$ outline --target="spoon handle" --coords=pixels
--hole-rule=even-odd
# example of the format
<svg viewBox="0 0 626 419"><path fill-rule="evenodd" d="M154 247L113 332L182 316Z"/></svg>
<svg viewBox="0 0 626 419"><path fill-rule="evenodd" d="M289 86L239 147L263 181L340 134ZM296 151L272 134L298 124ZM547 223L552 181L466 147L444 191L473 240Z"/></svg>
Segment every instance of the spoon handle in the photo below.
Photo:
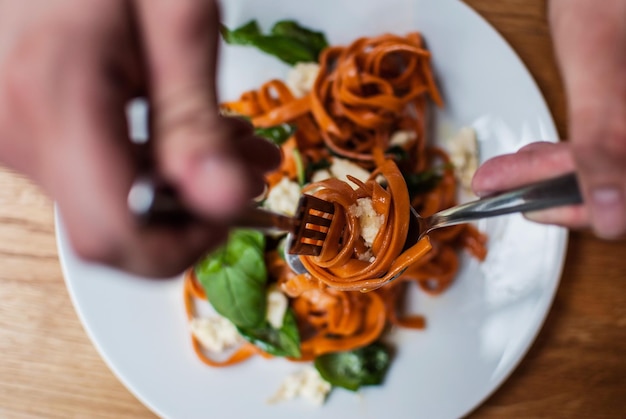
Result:
<svg viewBox="0 0 626 419"><path fill-rule="evenodd" d="M559 206L580 204L583 202L575 172L569 173L558 177L532 184L516 189L499 193L495 195L477 200L441 211L433 215L431 226L435 228L468 222L484 218L513 213L535 211Z"/></svg>

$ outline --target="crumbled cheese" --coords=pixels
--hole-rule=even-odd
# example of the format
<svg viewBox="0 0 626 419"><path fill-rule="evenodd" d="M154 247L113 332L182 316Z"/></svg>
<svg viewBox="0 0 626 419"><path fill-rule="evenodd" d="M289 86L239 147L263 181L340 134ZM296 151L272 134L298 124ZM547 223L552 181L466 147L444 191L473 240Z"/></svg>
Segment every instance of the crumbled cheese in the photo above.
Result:
<svg viewBox="0 0 626 419"><path fill-rule="evenodd" d="M403 146L417 138L417 133L414 131L404 130L400 130L393 133L390 137L389 142L390 146Z"/></svg>
<svg viewBox="0 0 626 419"><path fill-rule="evenodd" d="M288 306L288 297L280 290L279 285L273 284L268 288L267 295L267 305L266 318L272 327L279 330L282 327L284 316Z"/></svg>
<svg viewBox="0 0 626 419"><path fill-rule="evenodd" d="M330 178L333 177L329 170L323 169L317 170L319 171L314 172L312 176L311 177L311 181L312 183L322 181Z"/></svg>
<svg viewBox="0 0 626 419"><path fill-rule="evenodd" d="M277 403L293 399L300 396L306 399L316 405L322 405L331 389L331 384L324 380L319 373L314 367L310 366L302 370L289 375L284 380L278 390L268 401L270 403Z"/></svg>
<svg viewBox="0 0 626 419"><path fill-rule="evenodd" d="M365 183L370 177L370 172L362 168L356 164L345 159L334 157L329 170L333 177L337 178L344 181L348 182L347 176L349 175ZM356 185L351 184L355 190L356 189Z"/></svg>
<svg viewBox="0 0 626 419"><path fill-rule="evenodd" d="M217 353L222 352L237 345L243 341L234 325L227 319L221 316L216 316L197 318L193 318L190 322L190 328L192 333L198 340L205 349Z"/></svg>
<svg viewBox="0 0 626 419"><path fill-rule="evenodd" d="M360 229L360 234L368 247L371 247L376 236L381 228L384 221L384 217L376 212L373 207L373 203L371 198L358 198L357 203L350 206L349 211L350 213L358 218Z"/></svg>
<svg viewBox="0 0 626 419"><path fill-rule="evenodd" d="M462 186L467 190L471 190L471 183L473 176L479 165L478 150L478 145L475 130L470 127L464 127L455 136L448 140L448 149L451 161L455 168L455 175Z"/></svg>
<svg viewBox="0 0 626 419"><path fill-rule="evenodd" d="M300 186L295 182L291 181L288 177L283 177L269 192L263 206L270 210L288 215L295 215L301 194Z"/></svg>
<svg viewBox="0 0 626 419"><path fill-rule="evenodd" d="M313 86L319 72L320 64L313 62L307 62L305 63L297 63L288 73L286 79L286 83L289 88L296 97L303 97L313 89Z"/></svg>
<svg viewBox="0 0 626 419"><path fill-rule="evenodd" d="M358 259L362 261L372 263L375 259L375 257L374 257L371 249L367 249L367 251L362 254L358 255Z"/></svg>

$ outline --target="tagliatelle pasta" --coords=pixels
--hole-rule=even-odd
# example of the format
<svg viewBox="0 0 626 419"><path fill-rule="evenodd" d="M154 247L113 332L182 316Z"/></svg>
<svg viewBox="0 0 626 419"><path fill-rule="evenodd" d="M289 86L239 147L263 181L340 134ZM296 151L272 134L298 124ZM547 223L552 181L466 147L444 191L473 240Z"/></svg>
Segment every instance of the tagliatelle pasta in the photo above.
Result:
<svg viewBox="0 0 626 419"><path fill-rule="evenodd" d="M308 183L301 190L335 204L336 210L321 255L300 257L309 274L298 275L290 269L276 248L268 248L265 256L269 279L278 284L289 297L289 306L296 316L300 337L301 361L313 360L320 355L363 347L379 339L389 324L418 329L425 327L425 319L417 314L406 314L402 308L407 287L413 284L432 295L444 292L452 283L459 267L459 251L464 248L481 261L486 255L486 237L471 226L461 225L439 230L411 245L406 247L411 207L426 216L456 204L456 180L447 153L427 142L429 101L443 107L443 101L435 83L430 61L431 54L425 48L418 32L403 36L387 34L375 37L363 37L346 46L332 46L323 50L319 59L319 72L310 92L297 98L281 80L270 80L258 89L246 92L237 100L222 104L226 110L249 117L255 127L271 127L283 124L296 126L295 134L282 145L283 161L279 169L266 178L270 189L284 178L294 181L304 177ZM310 181L317 173L302 174L303 166L327 166L340 159L346 159L371 173L368 180L327 178L319 181ZM243 343L226 361L218 362L207 357L194 336L193 343L197 354L206 363L213 366L232 365L256 354L269 355L249 342ZM193 317L193 299L207 299L190 269L185 281L185 300L189 319ZM363 235L364 226L355 210L361 204L370 206L378 230L369 243ZM411 189L408 178L433 179ZM394 133L406 133L402 142L394 142Z"/></svg>
<svg viewBox="0 0 626 419"><path fill-rule="evenodd" d="M349 180L359 185L355 191L347 183L336 179L330 179L308 185L302 192L312 191L315 196L334 203L336 208L335 215L320 255L316 256L302 256L301 260L311 277L322 282L332 288L345 291L368 291L382 286L398 276L427 253L431 248L430 241L427 236L408 249L403 251L407 239L410 217L410 207L409 196L404 179L393 161L388 160L381 163L373 173L369 181L364 184L353 178ZM370 249L366 247L360 234L361 229L357 217L349 210L362 198L370 198L374 211L384 219ZM383 177L387 187L382 186L376 181L379 175Z"/></svg>

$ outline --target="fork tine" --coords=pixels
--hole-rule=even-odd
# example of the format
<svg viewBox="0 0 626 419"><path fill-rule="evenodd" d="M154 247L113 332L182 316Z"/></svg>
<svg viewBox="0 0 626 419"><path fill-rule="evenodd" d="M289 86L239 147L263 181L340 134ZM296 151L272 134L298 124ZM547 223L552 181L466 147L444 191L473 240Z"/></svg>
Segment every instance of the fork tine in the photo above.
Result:
<svg viewBox="0 0 626 419"><path fill-rule="evenodd" d="M325 232L310 229L306 228L303 232L302 236L311 239L319 240L322 241L326 239L327 233Z"/></svg>
<svg viewBox="0 0 626 419"><path fill-rule="evenodd" d="M317 256L320 254L322 246L304 243L300 243L293 247L298 249L292 252L290 249L290 253L293 254L311 256Z"/></svg>
<svg viewBox="0 0 626 419"><path fill-rule="evenodd" d="M318 211L332 215L335 208L333 203L324 200L308 194L304 194L301 198L300 204L305 208L318 210Z"/></svg>
<svg viewBox="0 0 626 419"><path fill-rule="evenodd" d="M325 218L312 215L309 214L304 217L303 218L302 222L307 223L313 224L314 225L318 225L326 227L329 227L331 223L332 219Z"/></svg>
<svg viewBox="0 0 626 419"><path fill-rule="evenodd" d="M298 221L297 227L294 232L294 236L287 253L303 255L319 255L327 235L328 229L331 224L335 209L334 204L306 194L301 197L296 214Z"/></svg>

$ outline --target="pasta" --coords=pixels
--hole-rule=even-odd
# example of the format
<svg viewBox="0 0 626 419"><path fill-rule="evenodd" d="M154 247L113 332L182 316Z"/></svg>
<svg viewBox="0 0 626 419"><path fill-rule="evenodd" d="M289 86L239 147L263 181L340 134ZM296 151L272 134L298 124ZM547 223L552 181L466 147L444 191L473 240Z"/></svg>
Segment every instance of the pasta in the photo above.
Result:
<svg viewBox="0 0 626 419"><path fill-rule="evenodd" d="M291 271L277 248L267 247L265 256L269 279L278 284L289 297L289 305L296 317L301 337L299 361L313 360L319 355L362 347L379 339L389 324L418 329L426 327L423 316L405 314L402 309L406 288L412 284L432 295L443 293L451 284L459 267L459 249L466 249L479 261L486 257L486 237L472 226L460 225L437 231L412 245L406 246L411 206L424 216L456 204L456 178L446 152L428 143L429 102L444 106L431 69L430 52L425 49L419 32L404 36L388 34L360 38L346 46L331 46L322 51L319 58L319 72L310 92L297 98L282 80L269 80L258 89L243 93L238 100L224 103L223 109L249 118L255 127L266 128L287 124L296 126L295 134L282 144L283 161L279 169L267 177L269 190L283 179L307 181L301 192L312 194L335 204L335 215L320 255L300 257L309 274L298 275ZM269 355L248 341L223 362L212 361L201 349L197 340L192 338L196 353L206 363L213 366L233 365L257 354ZM371 173L364 180L351 176L342 180L331 177L311 181L334 163L346 160ZM194 317L193 300L207 298L190 269L185 280L185 301L189 318ZM363 217L375 218L376 233L366 235ZM424 180L412 188L407 178ZM304 169L318 166L324 170Z"/></svg>

